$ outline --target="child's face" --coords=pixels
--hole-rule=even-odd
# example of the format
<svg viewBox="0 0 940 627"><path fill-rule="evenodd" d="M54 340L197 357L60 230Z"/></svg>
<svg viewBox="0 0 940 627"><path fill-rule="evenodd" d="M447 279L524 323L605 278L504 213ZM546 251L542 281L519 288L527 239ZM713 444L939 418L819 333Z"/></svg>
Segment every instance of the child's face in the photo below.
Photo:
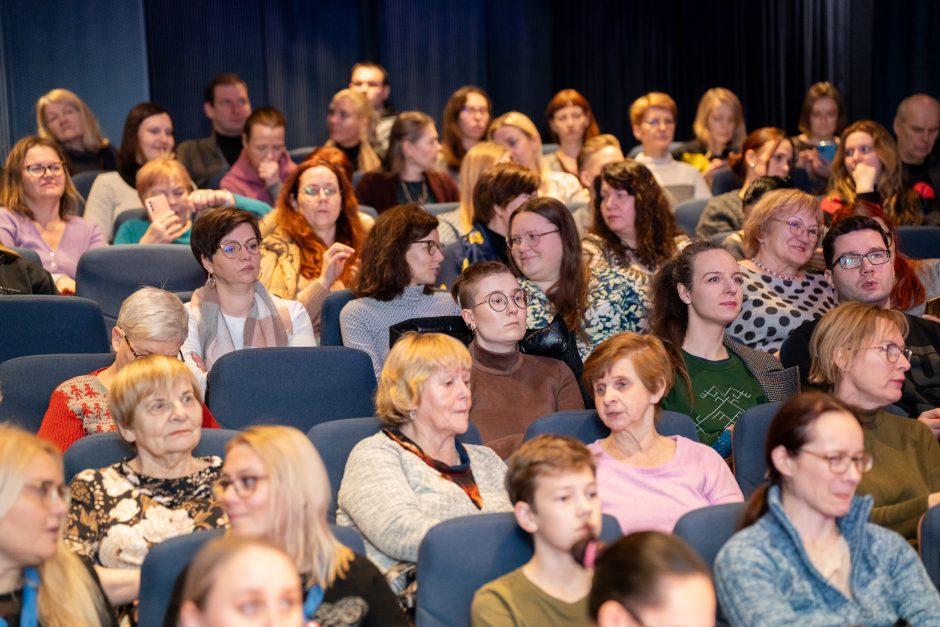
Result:
<svg viewBox="0 0 940 627"><path fill-rule="evenodd" d="M596 537L600 533L602 516L595 475L588 469L543 475L538 478L534 496L534 506L529 511L529 516L533 525L538 544L556 549L562 552L568 552L575 543L588 537Z"/></svg>

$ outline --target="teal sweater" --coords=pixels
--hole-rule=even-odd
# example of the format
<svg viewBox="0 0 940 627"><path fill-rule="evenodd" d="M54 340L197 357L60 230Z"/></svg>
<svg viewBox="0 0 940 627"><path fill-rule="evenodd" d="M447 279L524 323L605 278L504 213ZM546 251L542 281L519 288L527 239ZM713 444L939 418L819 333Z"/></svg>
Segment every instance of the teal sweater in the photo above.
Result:
<svg viewBox="0 0 940 627"><path fill-rule="evenodd" d="M134 244L139 243L151 223L149 220L133 219L123 223L115 235L113 244ZM233 194L236 208L243 209L259 217L263 217L272 210L271 206L261 201ZM176 244L190 245L190 240L191 228L171 243Z"/></svg>

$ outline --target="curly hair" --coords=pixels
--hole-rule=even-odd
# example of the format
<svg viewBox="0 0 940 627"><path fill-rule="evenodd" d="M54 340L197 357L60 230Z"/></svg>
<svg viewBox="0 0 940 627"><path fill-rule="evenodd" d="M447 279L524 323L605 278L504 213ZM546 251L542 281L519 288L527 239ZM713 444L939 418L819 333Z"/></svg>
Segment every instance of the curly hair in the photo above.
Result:
<svg viewBox="0 0 940 627"><path fill-rule="evenodd" d="M602 204L601 189L603 182L615 189L625 191L635 198L634 209L635 214L634 223L637 239L635 255L646 267L654 269L675 255L677 251L675 239L680 231L665 194L647 167L631 158L605 165L594 182L593 223L590 232L600 236L615 253L625 257L628 248L606 223L601 210Z"/></svg>

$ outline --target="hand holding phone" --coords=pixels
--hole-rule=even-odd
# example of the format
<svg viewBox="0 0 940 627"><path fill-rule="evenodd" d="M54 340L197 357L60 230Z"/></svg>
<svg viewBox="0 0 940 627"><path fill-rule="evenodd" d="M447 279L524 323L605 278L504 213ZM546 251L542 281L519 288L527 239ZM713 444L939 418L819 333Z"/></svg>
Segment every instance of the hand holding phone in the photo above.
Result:
<svg viewBox="0 0 940 627"><path fill-rule="evenodd" d="M173 213L172 209L169 204L167 197L163 193L145 199L145 206L150 216L152 222L156 222L161 216L167 213Z"/></svg>

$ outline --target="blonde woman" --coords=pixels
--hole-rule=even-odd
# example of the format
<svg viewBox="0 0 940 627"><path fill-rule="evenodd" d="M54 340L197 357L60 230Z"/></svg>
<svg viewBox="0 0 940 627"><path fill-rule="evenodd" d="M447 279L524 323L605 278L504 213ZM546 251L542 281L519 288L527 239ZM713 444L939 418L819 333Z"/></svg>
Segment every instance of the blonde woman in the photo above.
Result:
<svg viewBox="0 0 940 627"><path fill-rule="evenodd" d="M477 182L484 171L495 164L509 162L511 159L509 150L505 146L489 141L484 141L478 143L468 150L461 161L459 178L460 184L459 206L455 210L437 215L440 225L440 238L442 243L448 244L467 234L473 226L473 193Z"/></svg>
<svg viewBox="0 0 940 627"><path fill-rule="evenodd" d="M565 203L581 204L589 201L589 193L582 186L577 177L566 172L552 171L542 153L542 142L539 132L530 118L519 112L513 111L500 116L492 122L488 136L491 140L508 148L513 162L520 164L539 174L541 181L539 195L555 198Z"/></svg>
<svg viewBox="0 0 940 627"><path fill-rule="evenodd" d="M222 507L229 517L231 532L236 537L264 538L285 551L302 577L305 619L332 625L328 618L344 611L346 624L366 626L374 625L403 626L407 624L394 596L376 567L367 558L355 554L336 539L327 521L327 511L331 493L326 470L319 455L308 438L298 430L284 426L259 426L248 429L231 440L226 448L226 459L216 491Z"/></svg>
<svg viewBox="0 0 940 627"><path fill-rule="evenodd" d="M0 424L0 623L7 625L28 625L28 616L45 627L95 627L116 625L112 610L92 570L63 545L61 537L69 502L69 488L65 485L62 459L55 446L13 426Z"/></svg>
<svg viewBox="0 0 940 627"><path fill-rule="evenodd" d="M726 88L716 87L705 92L700 100L693 125L695 139L684 143L674 153L675 157L698 168L709 182L717 170L727 166L731 153L740 153L746 134L743 109L740 101L736 95Z"/></svg>
<svg viewBox="0 0 940 627"><path fill-rule="evenodd" d="M86 171L117 170L117 152L114 147L102 133L98 120L81 98L69 90L59 88L49 91L38 99L36 106L37 136L55 141L60 147L67 157L67 167L71 175Z"/></svg>
<svg viewBox="0 0 940 627"><path fill-rule="evenodd" d="M346 154L356 171L367 172L380 169L382 161L372 147L371 139L374 135L375 118L372 106L368 98L359 92L347 88L336 93L331 101L327 118L329 138L323 146L340 148Z"/></svg>

